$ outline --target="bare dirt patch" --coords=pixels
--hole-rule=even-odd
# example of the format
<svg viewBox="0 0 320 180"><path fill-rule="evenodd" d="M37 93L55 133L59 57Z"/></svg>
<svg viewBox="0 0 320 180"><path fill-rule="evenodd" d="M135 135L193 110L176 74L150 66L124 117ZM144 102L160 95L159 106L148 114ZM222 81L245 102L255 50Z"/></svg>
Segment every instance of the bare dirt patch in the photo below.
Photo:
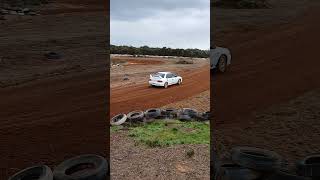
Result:
<svg viewBox="0 0 320 180"><path fill-rule="evenodd" d="M210 172L209 168L210 160L209 145L180 145L164 148L150 148L143 146L136 146L134 141L128 135L126 131L120 131L111 134L111 178L117 180L130 179L133 177L140 179L206 179L210 179ZM191 148L194 152L194 155L190 157L186 154Z"/></svg>
<svg viewBox="0 0 320 180"><path fill-rule="evenodd" d="M228 9L216 7L213 7L213 13L212 22L213 26L212 30L214 38L213 38L216 44L222 46L229 46L229 41L224 40L224 37L236 35L240 33L244 35L251 31L255 31L267 28L274 28L286 24L290 23L294 21L302 15L303 15L310 5L310 0L270 0L269 3L271 6L271 8L261 9Z"/></svg>
<svg viewBox="0 0 320 180"><path fill-rule="evenodd" d="M210 111L210 90L208 90L193 96L177 102L171 103L162 107L163 108L175 108L179 109L184 108L193 108L199 111L203 112Z"/></svg>
<svg viewBox="0 0 320 180"><path fill-rule="evenodd" d="M276 151L288 160L291 165L297 160L308 154L319 151L318 145L319 127L318 119L319 105L318 92L310 92L320 88L319 76L320 76L318 56L318 42L320 41L318 20L320 9L319 3L312 3L308 0L308 3L292 9L288 12L296 11L300 15L288 19L283 16L278 19L285 21L277 25L269 25L273 23L280 23L275 18L261 23L256 23L259 28L228 33L219 32L215 34L217 46L222 44L231 49L234 61L229 72L223 75L212 75L211 83L214 93L213 105L214 109L214 118L211 124L214 129L214 139L221 155L226 152L230 152L230 148L239 145L256 146ZM306 1L294 1L289 5L289 1L283 1L283 9ZM231 19L234 14L228 14L224 15L225 21L235 22L238 18ZM247 20L258 18L249 13L254 11L243 10L243 13L248 15ZM217 20L217 26L224 24ZM301 59L307 59L306 63L302 63ZM265 18L272 18L267 13ZM266 10L270 13L274 10Z"/></svg>
<svg viewBox="0 0 320 180"><path fill-rule="evenodd" d="M318 153L320 150L319 134L320 136L320 90L315 90L298 97L288 102L272 106L264 111L254 112L255 117L248 125L244 127L228 126L215 130L214 134L215 140L217 143L218 151L222 154L225 152L230 152L230 149L235 146L253 146L265 148L279 153L286 159L291 167L293 167L294 163L304 157L313 153Z"/></svg>
<svg viewBox="0 0 320 180"><path fill-rule="evenodd" d="M79 13L70 12L62 8L65 14L57 13L48 15L28 16L11 15L7 19L0 22L0 130L0 158L0 179L6 179L15 172L38 163L43 163L53 167L67 158L84 153L95 153L105 156L109 147L101 142L106 142L107 134L105 119L107 115L105 103L107 94L106 89L106 68L108 64L108 58L106 48L106 29L105 16L102 11L94 11ZM44 56L49 52L55 52L61 55L62 59L49 59ZM81 1L77 1L73 6L78 6ZM96 5L103 7L102 2ZM55 6L54 3L47 6ZM92 145L88 146L89 141Z"/></svg>
<svg viewBox="0 0 320 180"><path fill-rule="evenodd" d="M121 57L111 57L111 61L113 65L111 69L110 77L111 85L110 83L111 88L118 88L122 87L124 88L130 85L135 85L148 84L149 74L161 71L170 71L175 72L179 74L185 74L196 70L205 67L209 67L209 59L196 58L192 58L193 64L179 64L175 63L181 60L191 61L191 58L173 58L171 57L167 58L161 57L145 58ZM129 79L124 80L125 77Z"/></svg>
<svg viewBox="0 0 320 180"><path fill-rule="evenodd" d="M149 108L159 107L182 100L200 93L209 90L209 79L210 75L209 66L206 66L192 72L185 72L181 74L184 79L182 85L174 85L170 86L166 89L162 88L150 87L147 83L149 78L145 78L145 84L140 84L132 85L124 87L119 87L111 88L111 97L110 101L111 109L111 115L115 115L119 113L127 113L131 111L138 110L145 110Z"/></svg>

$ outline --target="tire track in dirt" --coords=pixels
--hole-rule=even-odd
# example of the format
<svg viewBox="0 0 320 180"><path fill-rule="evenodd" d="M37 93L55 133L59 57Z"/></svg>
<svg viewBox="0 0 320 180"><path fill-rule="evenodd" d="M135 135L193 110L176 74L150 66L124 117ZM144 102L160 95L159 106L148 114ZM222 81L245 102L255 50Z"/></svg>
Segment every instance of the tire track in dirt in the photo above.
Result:
<svg viewBox="0 0 320 180"><path fill-rule="evenodd" d="M76 155L88 153L95 153L105 156L109 147L106 140L108 131L107 124L108 109L106 88L107 90L105 71L98 72L68 75L45 79L17 86L0 89L0 144L1 163L0 167L0 179L6 179L18 170L41 162L53 167L67 158Z"/></svg>
<svg viewBox="0 0 320 180"><path fill-rule="evenodd" d="M183 81L182 85L178 86L176 85L170 86L166 89L153 87L148 87L147 83L148 79L146 77L146 84L133 86L114 88L111 89L110 102L110 112L111 116L115 115L119 113L126 113L130 111L137 110L144 110L148 108L156 107L160 107L164 105L184 99L200 93L204 91L209 90L210 86L210 72L209 67L203 67L196 71L188 73L182 73Z"/></svg>

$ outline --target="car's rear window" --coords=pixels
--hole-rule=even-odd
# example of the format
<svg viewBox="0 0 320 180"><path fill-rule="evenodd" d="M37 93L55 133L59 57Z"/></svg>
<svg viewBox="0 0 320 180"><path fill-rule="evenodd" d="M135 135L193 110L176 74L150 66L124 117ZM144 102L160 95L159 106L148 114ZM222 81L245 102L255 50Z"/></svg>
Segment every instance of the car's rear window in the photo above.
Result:
<svg viewBox="0 0 320 180"><path fill-rule="evenodd" d="M165 74L161 73L158 73L153 76L155 77L159 77L164 78Z"/></svg>

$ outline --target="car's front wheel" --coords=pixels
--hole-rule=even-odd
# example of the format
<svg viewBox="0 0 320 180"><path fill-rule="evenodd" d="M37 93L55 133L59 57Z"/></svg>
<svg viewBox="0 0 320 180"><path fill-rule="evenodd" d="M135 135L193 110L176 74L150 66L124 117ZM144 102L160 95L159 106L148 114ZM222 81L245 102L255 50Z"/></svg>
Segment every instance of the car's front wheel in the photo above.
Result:
<svg viewBox="0 0 320 180"><path fill-rule="evenodd" d="M178 80L178 85L181 85L182 83L181 79Z"/></svg>
<svg viewBox="0 0 320 180"><path fill-rule="evenodd" d="M224 55L223 55L219 58L218 65L218 71L222 73L226 72L227 70L227 57Z"/></svg>

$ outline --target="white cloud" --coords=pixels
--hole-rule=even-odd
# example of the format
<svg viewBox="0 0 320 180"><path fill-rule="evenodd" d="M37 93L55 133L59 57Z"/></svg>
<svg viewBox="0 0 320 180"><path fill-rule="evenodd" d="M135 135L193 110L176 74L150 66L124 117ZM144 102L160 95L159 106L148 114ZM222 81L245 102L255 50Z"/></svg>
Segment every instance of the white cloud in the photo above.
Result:
<svg viewBox="0 0 320 180"><path fill-rule="evenodd" d="M164 1L164 4L169 5L176 8L162 8L166 6L155 7L148 5L144 10L143 8L143 4L141 4L140 8L124 8L125 12L122 13L113 13L113 7L111 2L111 44L120 45L124 45L141 46L146 45L154 47L165 47L163 46L174 48L190 48L209 49L210 43L210 9L209 0L188 0L190 7L184 4L184 6L179 6L178 2L172 4L176 1ZM138 15L134 18L129 14L141 14L141 11L135 9L142 9L143 10L143 15ZM115 9L119 9L119 2L118 5ZM137 2L144 0L134 0ZM199 6L194 6L198 3ZM117 14L117 16L112 15Z"/></svg>

